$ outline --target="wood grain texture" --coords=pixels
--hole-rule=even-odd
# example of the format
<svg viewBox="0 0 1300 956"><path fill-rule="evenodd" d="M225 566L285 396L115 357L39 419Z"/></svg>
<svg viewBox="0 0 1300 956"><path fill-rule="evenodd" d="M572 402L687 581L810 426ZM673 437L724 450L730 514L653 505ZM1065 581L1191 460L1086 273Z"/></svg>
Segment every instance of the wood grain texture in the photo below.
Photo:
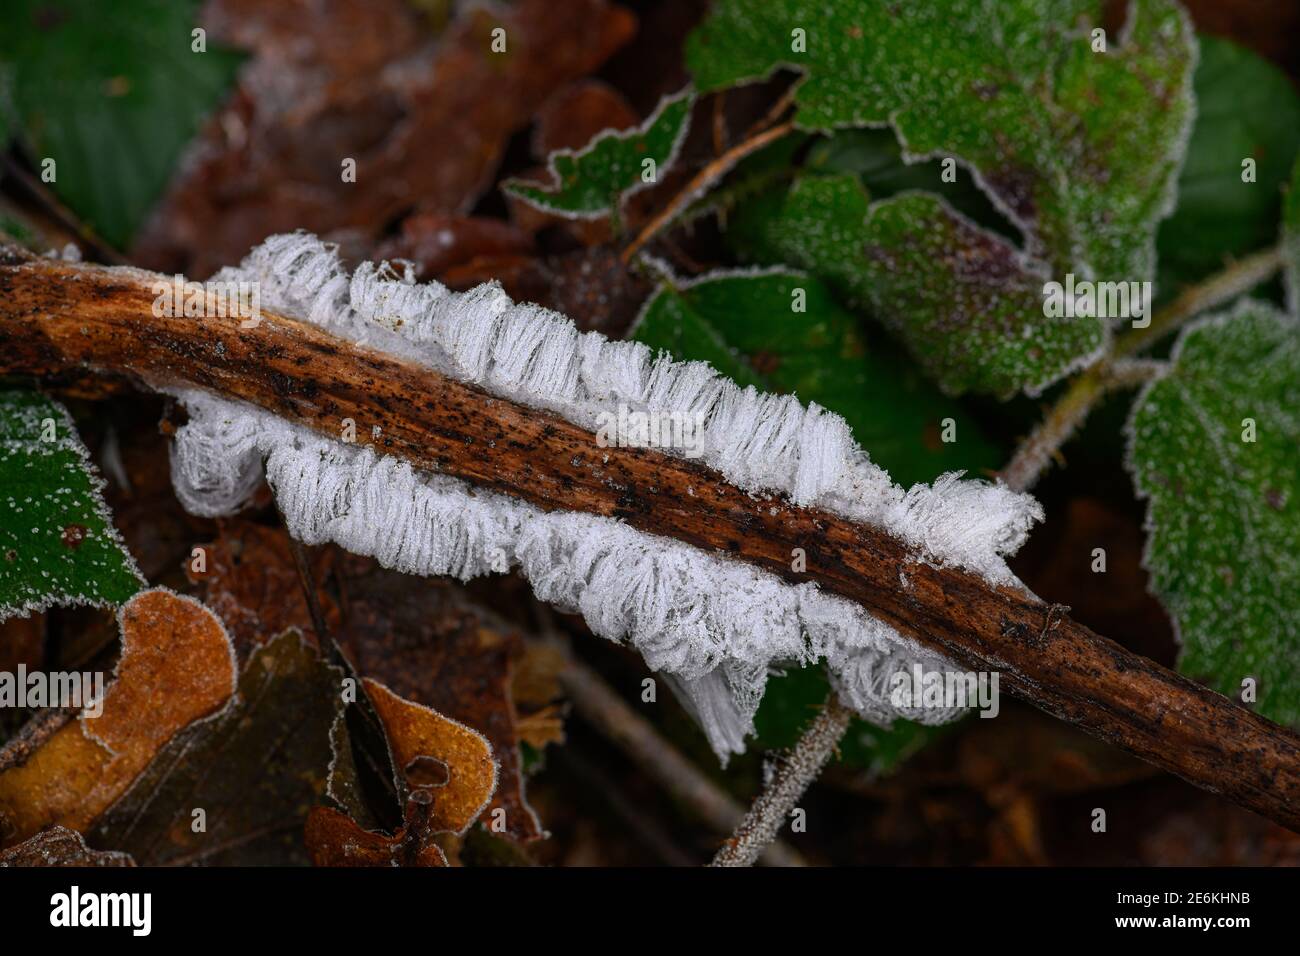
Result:
<svg viewBox="0 0 1300 956"><path fill-rule="evenodd" d="M700 464L646 449L599 448L592 434L560 418L507 401L409 362L349 344L301 321L264 313L260 326L242 329L238 319L154 317L151 274L38 259L12 247L0 248L0 372L40 376L92 372L131 376L142 384L187 383L240 399L336 438L349 417L363 436L380 427L376 447L424 469L451 475L547 509L567 509L621 519L633 527L751 563L796 583L810 580L853 601L969 670L997 671L1007 691L1207 790L1300 832L1300 736L1080 625L1064 609L961 570L921 564L890 534L816 509L792 507L785 499L748 494ZM792 549L807 551L807 573L790 571Z"/></svg>

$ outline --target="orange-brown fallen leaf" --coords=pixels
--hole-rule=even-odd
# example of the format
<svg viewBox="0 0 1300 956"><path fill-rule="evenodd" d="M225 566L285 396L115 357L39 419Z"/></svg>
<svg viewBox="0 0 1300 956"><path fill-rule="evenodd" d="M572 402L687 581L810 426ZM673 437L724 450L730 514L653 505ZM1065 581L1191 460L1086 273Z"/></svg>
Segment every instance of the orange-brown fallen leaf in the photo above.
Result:
<svg viewBox="0 0 1300 956"><path fill-rule="evenodd" d="M12 846L53 823L83 831L125 791L162 745L187 726L225 708L235 690L236 666L232 644L220 621L200 603L162 588L139 593L121 609L122 652L114 679L104 692L103 711L97 718L84 713L58 730L21 764L0 773L0 844Z"/></svg>
<svg viewBox="0 0 1300 956"><path fill-rule="evenodd" d="M427 707L400 697L379 682L366 678L363 684L387 735L394 768L405 785L404 793L423 788L429 788L432 802L429 824L431 830L463 833L478 817L490 800L496 788L498 769L488 742L481 734Z"/></svg>
<svg viewBox="0 0 1300 956"><path fill-rule="evenodd" d="M348 815L332 807L315 806L310 812L304 831L305 844L315 866L447 866L447 856L435 841L439 836L463 834L489 804L497 786L498 768L489 743L481 734L423 705L402 698L378 682L367 678L362 683L386 736L403 808L404 824L391 835L366 829Z"/></svg>
<svg viewBox="0 0 1300 956"><path fill-rule="evenodd" d="M484 735L498 768L497 791L481 818L494 832L524 842L539 839L545 831L527 800L523 761L519 746L519 714L513 702L515 664L526 662L526 644L517 634L485 626L459 589L430 582L413 589L409 578L385 571L364 560L346 558L341 562L347 617L342 640L357 671L383 684L399 697L425 706ZM555 686L542 703L549 703L562 695Z"/></svg>
<svg viewBox="0 0 1300 956"><path fill-rule="evenodd" d="M448 865L443 851L434 843L422 844L408 825L391 835L365 830L344 813L329 807L317 806L310 811L305 828L305 840L314 865L324 867L408 866L444 867Z"/></svg>

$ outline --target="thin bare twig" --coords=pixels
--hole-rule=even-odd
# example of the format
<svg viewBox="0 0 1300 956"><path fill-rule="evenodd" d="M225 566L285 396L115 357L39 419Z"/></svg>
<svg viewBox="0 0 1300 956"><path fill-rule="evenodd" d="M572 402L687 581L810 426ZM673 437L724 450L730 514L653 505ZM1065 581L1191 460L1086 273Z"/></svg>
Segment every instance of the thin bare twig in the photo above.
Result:
<svg viewBox="0 0 1300 956"><path fill-rule="evenodd" d="M128 264L128 259L110 245L59 201L49 189L10 155L0 155L0 164L5 174L18 183L35 201L41 205L52 219L90 249L95 258L111 264Z"/></svg>
<svg viewBox="0 0 1300 956"><path fill-rule="evenodd" d="M744 158L789 133L794 128L792 122L787 122L766 130L741 142L713 160L696 174L687 184L654 218L622 253L621 260L628 264L641 248L675 219L678 214L696 197L706 190Z"/></svg>
<svg viewBox="0 0 1300 956"><path fill-rule="evenodd" d="M765 847L771 843L809 786L818 776L847 730L852 714L833 691L820 712L792 750L782 758L771 779L754 802L741 824L719 850L711 865L721 867L751 866Z"/></svg>
<svg viewBox="0 0 1300 956"><path fill-rule="evenodd" d="M650 722L638 714L592 669L566 652L566 667L559 675L560 683L579 714L603 736L630 756L638 766L697 817L720 833L731 832L745 817L745 808L711 780L657 732ZM762 849L763 861L776 866L805 866L803 857L778 840Z"/></svg>

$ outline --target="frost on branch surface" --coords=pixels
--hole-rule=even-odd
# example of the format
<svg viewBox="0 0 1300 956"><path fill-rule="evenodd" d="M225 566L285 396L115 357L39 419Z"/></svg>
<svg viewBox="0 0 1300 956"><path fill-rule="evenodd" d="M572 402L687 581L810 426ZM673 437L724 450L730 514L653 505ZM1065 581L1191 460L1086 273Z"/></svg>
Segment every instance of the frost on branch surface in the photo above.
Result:
<svg viewBox="0 0 1300 956"><path fill-rule="evenodd" d="M476 489L447 476L418 472L401 460L315 434L255 408L190 389L171 389L191 413L173 446L173 479L184 506L200 514L228 514L246 502L264 467L292 534L308 543L333 542L405 573L468 578L517 566L542 599L583 615L596 634L637 647L652 668L673 676L721 756L741 750L772 664L826 659L832 679L861 714L882 723L900 715L931 722L951 713L895 709L884 692L891 672L918 660L937 668L940 660L871 617L858 605L685 544L639 532L614 519L561 511L548 513L512 498ZM351 341L404 356L502 397L551 411L595 433L601 413L631 410L701 416L703 461L746 491L783 493L796 504L817 506L882 528L904 541L921 560L967 568L998 584L1018 584L1003 558L1020 545L1041 511L1033 499L991 484L949 476L904 491L857 446L844 419L793 398L740 387L703 362L678 362L643 345L578 331L567 318L535 306L513 304L495 283L460 294L364 263L349 277L334 251L310 235L275 236L214 280L259 281L264 307L313 322Z"/></svg>
<svg viewBox="0 0 1300 956"><path fill-rule="evenodd" d="M1300 322L1265 303L1246 300L1232 310L1188 326L1176 344L1168 372L1145 389L1135 406L1129 428L1129 461L1139 493L1149 499L1146 564L1152 575L1152 587L1173 616L1182 645L1179 669L1240 700L1243 678L1256 679L1259 712L1278 722L1300 724L1300 519Z"/></svg>
<svg viewBox="0 0 1300 956"><path fill-rule="evenodd" d="M714 90L768 75L782 65L799 71L796 124L808 131L890 125L910 162L949 156L962 165L958 176L974 176L999 210L1023 235L1023 249L962 219L942 200L905 194L876 202L869 217L836 217L849 232L831 267L842 276L852 254L858 297L882 322L890 323L948 391L1036 392L1093 357L1105 341L1098 319L1046 325L1042 316L1042 282L1073 272L1083 280L1138 281L1154 278L1154 238L1159 220L1170 212L1194 109L1191 91L1196 48L1189 20L1172 0L1133 0L1128 23L1103 52L1092 52L1090 29L1101 22L1102 0L1007 0L997 3L963 0L942 4L895 4L842 0L826 6L799 0L723 0L688 42L688 61L702 90ZM821 273L813 251L800 252L797 239L786 242L785 260ZM957 299L994 314L986 323L950 303ZM792 50L795 30L805 31L806 51ZM1031 306L1039 321L1023 317Z"/></svg>
<svg viewBox="0 0 1300 956"><path fill-rule="evenodd" d="M143 580L117 532L101 496L103 481L98 477L64 407L37 393L13 391L0 394L0 620L60 605L116 606L140 590Z"/></svg>
<svg viewBox="0 0 1300 956"><path fill-rule="evenodd" d="M605 130L579 151L560 150L551 154L548 164L552 182L547 188L515 179L503 185L505 191L548 213L576 219L592 219L618 212L627 197L657 182L660 175L673 164L688 129L694 96L690 88L662 100L652 115L640 126L621 131ZM644 161L653 160L653 178L646 180Z"/></svg>
<svg viewBox="0 0 1300 956"><path fill-rule="evenodd" d="M746 259L786 261L816 273L850 304L863 307L899 336L924 370L948 393L978 392L1007 395L1023 390L1033 395L1098 355L1110 340L1106 324L1094 318L1056 319L1044 316L1042 288L1048 277L1041 264L1027 258L1011 242L964 217L939 196L915 191L873 203L857 178L843 175L807 175L783 193L770 194L739 208L728 232L729 241Z"/></svg>

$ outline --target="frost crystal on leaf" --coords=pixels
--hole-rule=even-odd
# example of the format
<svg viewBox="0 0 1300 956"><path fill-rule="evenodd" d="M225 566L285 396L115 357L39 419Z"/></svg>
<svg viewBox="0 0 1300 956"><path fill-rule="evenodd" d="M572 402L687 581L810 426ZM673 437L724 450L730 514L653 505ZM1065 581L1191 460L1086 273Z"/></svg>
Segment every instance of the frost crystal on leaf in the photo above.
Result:
<svg viewBox="0 0 1300 956"><path fill-rule="evenodd" d="M118 605L139 590L143 579L116 530L101 495L103 486L65 408L38 393L0 391L0 620L60 605Z"/></svg>
<svg viewBox="0 0 1300 956"><path fill-rule="evenodd" d="M674 163L688 128L694 96L690 88L664 99L644 123L629 130L605 130L580 151L560 150L550 155L548 162L552 183L546 188L514 179L502 185L505 191L546 212L574 219L591 219L618 212L627 197L658 182L661 175Z"/></svg>
<svg viewBox="0 0 1300 956"><path fill-rule="evenodd" d="M1169 370L1144 391L1135 405L1129 427L1129 462L1139 494L1149 499L1146 565L1151 571L1151 587L1172 614L1182 646L1179 668L1230 696L1239 694L1244 677L1258 681L1258 711L1281 723L1300 724L1300 672L1295 665L1300 644L1300 478L1300 321L1263 302L1244 300L1233 309L1190 325L1177 341Z"/></svg>
<svg viewBox="0 0 1300 956"><path fill-rule="evenodd" d="M961 0L895 4L849 0L814 5L804 0L720 0L687 43L687 60L702 90L713 91L768 76L783 66L803 73L795 88L797 128L812 131L888 126L898 137L904 161L952 160L963 180L973 179L1023 240L1019 246L965 218L945 200L927 193L905 192L870 203L838 181L797 181L780 209L763 202L741 206L742 232L767 232L748 255L808 268L891 327L947 392L1035 393L1093 360L1108 343L1109 328L1100 315L1069 322L1044 317L1042 286L1072 273L1100 282L1146 281L1154 278L1156 226L1173 208L1176 185L1195 111L1191 88L1197 46L1189 17L1173 0L1132 0L1119 42L1102 54L1091 51L1087 28L1103 20L1102 0ZM791 30L809 31L807 50L791 50Z"/></svg>
<svg viewBox="0 0 1300 956"><path fill-rule="evenodd" d="M260 476L261 460L292 534L308 543L331 541L405 573L471 578L507 567L517 567L542 599L582 615L596 634L637 647L652 668L670 674L721 756L742 750L772 664L825 659L836 684L864 717L884 724L899 716L931 721L951 714L893 707L884 692L891 672L936 657L879 622L856 604L684 544L637 531L616 520L569 512L547 512L446 476L426 474L373 449L328 439L255 408L195 390L170 388L191 414L173 446L173 480L184 505L205 514L228 513L243 505ZM349 277L334 250L310 235L274 236L215 279L258 281L266 308L310 321L354 342L389 351L595 431L599 416L623 405L653 413L689 413L703 420L702 460L745 490L772 492L886 529L907 543L921 560L967 568L998 584L1018 584L1002 557L1019 546L1041 511L1033 499L998 486L946 474L932 485L901 489L855 444L845 420L818 407L734 384L703 362L677 362L638 343L579 332L567 318L535 306L514 304L495 283L462 294L364 263Z"/></svg>

